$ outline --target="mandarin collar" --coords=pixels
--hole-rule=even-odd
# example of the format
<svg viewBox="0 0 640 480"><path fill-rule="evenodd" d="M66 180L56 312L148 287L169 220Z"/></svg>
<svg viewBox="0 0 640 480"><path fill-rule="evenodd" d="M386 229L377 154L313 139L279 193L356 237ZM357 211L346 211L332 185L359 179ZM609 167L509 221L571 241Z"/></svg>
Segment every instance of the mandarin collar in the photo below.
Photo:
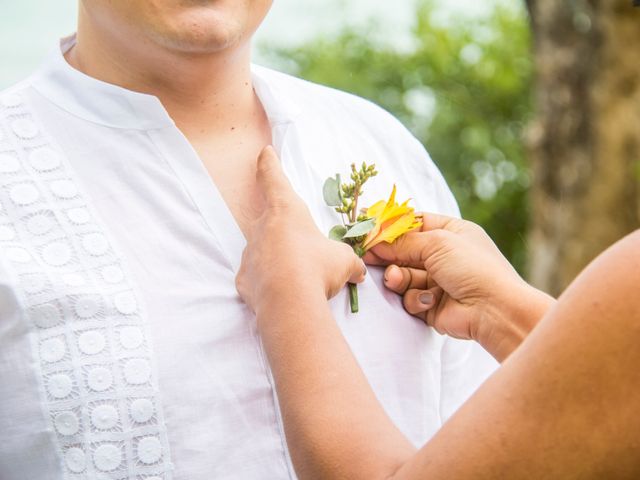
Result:
<svg viewBox="0 0 640 480"><path fill-rule="evenodd" d="M110 127L137 130L152 130L174 125L173 121L157 96L134 91L96 79L81 72L70 65L63 56L76 43L76 34L61 40L59 45L49 56L31 78L31 85L42 95L62 109L85 120ZM301 111L281 87L268 69L251 64L252 83L272 126L292 122Z"/></svg>

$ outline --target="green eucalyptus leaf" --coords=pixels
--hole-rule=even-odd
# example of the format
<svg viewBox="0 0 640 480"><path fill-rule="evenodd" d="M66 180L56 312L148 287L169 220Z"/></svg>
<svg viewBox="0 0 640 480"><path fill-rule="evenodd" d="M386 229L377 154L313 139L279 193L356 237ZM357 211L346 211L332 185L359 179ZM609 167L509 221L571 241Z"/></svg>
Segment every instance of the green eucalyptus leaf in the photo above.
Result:
<svg viewBox="0 0 640 480"><path fill-rule="evenodd" d="M338 178L333 178L329 177L325 182L323 186L323 195L325 202L328 206L341 206L342 202L340 192L340 183Z"/></svg>
<svg viewBox="0 0 640 480"><path fill-rule="evenodd" d="M347 227L346 227L342 225L335 225L329 232L328 237L333 240L339 241L343 241L342 240L347 232Z"/></svg>
<svg viewBox="0 0 640 480"><path fill-rule="evenodd" d="M342 238L354 238L359 237L365 235L371 231L375 226L375 219L368 219L357 223L352 226Z"/></svg>

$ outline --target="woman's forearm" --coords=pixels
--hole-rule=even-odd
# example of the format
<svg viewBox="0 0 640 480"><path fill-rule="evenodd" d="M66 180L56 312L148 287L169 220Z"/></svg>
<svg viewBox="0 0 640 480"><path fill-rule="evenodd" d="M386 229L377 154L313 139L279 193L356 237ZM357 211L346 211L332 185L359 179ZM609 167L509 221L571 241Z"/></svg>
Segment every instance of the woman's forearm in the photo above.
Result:
<svg viewBox="0 0 640 480"><path fill-rule="evenodd" d="M273 372L284 421L288 446L299 477L325 479L341 478L374 480L389 478L416 450L390 420L380 405L333 318L322 288L303 288L303 292L297 291L295 296L274 295L257 312L258 323L269 322L269 327L262 329L262 339Z"/></svg>
<svg viewBox="0 0 640 480"><path fill-rule="evenodd" d="M482 333L475 340L500 363L514 352L556 302L553 297L523 282L519 284L514 284L512 288L505 288L504 299L499 303L494 303L489 312L492 320L487 320L494 328L479 329Z"/></svg>
<svg viewBox="0 0 640 480"><path fill-rule="evenodd" d="M340 333L320 289L307 289L302 295L273 297L258 313L258 322L269 322L268 328L262 328L264 341L275 376L289 447L300 478L328 478L413 480L422 478L455 480L507 478L511 479L638 478L640 453L637 440L640 424L636 412L640 399L640 375L636 366L640 363L640 305L635 294L640 277L640 232L620 242L589 267L577 280L502 367L454 414L434 437L417 453L384 413Z"/></svg>
<svg viewBox="0 0 640 480"><path fill-rule="evenodd" d="M346 282L362 280L362 263L347 246L326 239L317 229L283 175L274 154L267 149L259 158L257 179L265 194L266 212L251 232L236 283L239 293L256 310L259 328L274 374L292 458L300 478L376 480L534 478L637 478L640 471L640 450L638 446L640 386L640 304L636 294L640 276L640 231L616 244L585 270L500 368L478 390L418 453L387 417L358 366L330 312L325 296ZM487 283L487 268L492 265L503 271L513 270L498 258L487 235L465 223L448 225L455 220L442 218L442 227L430 223L431 230L450 226L452 231L435 234L427 231L411 236L421 257L440 258L440 266L423 264L446 294L437 309L440 330L445 322L457 335L481 339L468 329L494 328L492 309L478 322L478 307L510 303L495 292L517 299L514 319L520 319L517 310L530 314L536 323L551 299L532 302L517 288L510 288L515 272ZM515 323L511 333L517 344L530 325ZM453 248L473 255L446 255ZM485 247L468 250L479 243Z"/></svg>

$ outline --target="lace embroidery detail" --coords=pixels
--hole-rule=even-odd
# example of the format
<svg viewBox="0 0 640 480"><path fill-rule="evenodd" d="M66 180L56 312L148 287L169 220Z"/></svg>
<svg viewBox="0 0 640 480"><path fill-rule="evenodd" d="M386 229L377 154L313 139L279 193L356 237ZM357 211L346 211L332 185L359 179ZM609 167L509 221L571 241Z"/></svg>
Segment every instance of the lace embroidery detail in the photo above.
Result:
<svg viewBox="0 0 640 480"><path fill-rule="evenodd" d="M47 137L28 107L24 92L18 91L0 96L0 250L16 273L23 304L33 332L32 339L46 408L62 459L65 477L71 479L170 480L172 468L150 345L146 331L145 314L123 261L75 180L71 169L63 155Z"/></svg>

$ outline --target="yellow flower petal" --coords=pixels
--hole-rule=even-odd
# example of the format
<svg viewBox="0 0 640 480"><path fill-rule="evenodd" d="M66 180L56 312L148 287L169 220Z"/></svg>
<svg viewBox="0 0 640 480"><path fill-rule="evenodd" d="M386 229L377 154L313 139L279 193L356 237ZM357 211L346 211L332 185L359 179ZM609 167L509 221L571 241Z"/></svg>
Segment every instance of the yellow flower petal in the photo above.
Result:
<svg viewBox="0 0 640 480"><path fill-rule="evenodd" d="M413 208L408 206L409 200L401 204L397 204L395 200L396 192L396 186L394 185L392 192L387 202L381 201L377 202L367 210L367 216L371 218L375 219L375 226L368 234L363 244L363 248L367 250L382 242L392 243L401 235L417 228L421 225L420 221L416 219Z"/></svg>
<svg viewBox="0 0 640 480"><path fill-rule="evenodd" d="M387 203L383 200L377 202L373 205L367 209L366 215L370 218L376 218L381 214L384 209Z"/></svg>
<svg viewBox="0 0 640 480"><path fill-rule="evenodd" d="M421 222L416 220L415 215L412 213L403 216L399 218L388 226L388 227L381 230L378 235L366 239L363 248L368 251L376 245L383 242L392 243L402 235L421 226Z"/></svg>

